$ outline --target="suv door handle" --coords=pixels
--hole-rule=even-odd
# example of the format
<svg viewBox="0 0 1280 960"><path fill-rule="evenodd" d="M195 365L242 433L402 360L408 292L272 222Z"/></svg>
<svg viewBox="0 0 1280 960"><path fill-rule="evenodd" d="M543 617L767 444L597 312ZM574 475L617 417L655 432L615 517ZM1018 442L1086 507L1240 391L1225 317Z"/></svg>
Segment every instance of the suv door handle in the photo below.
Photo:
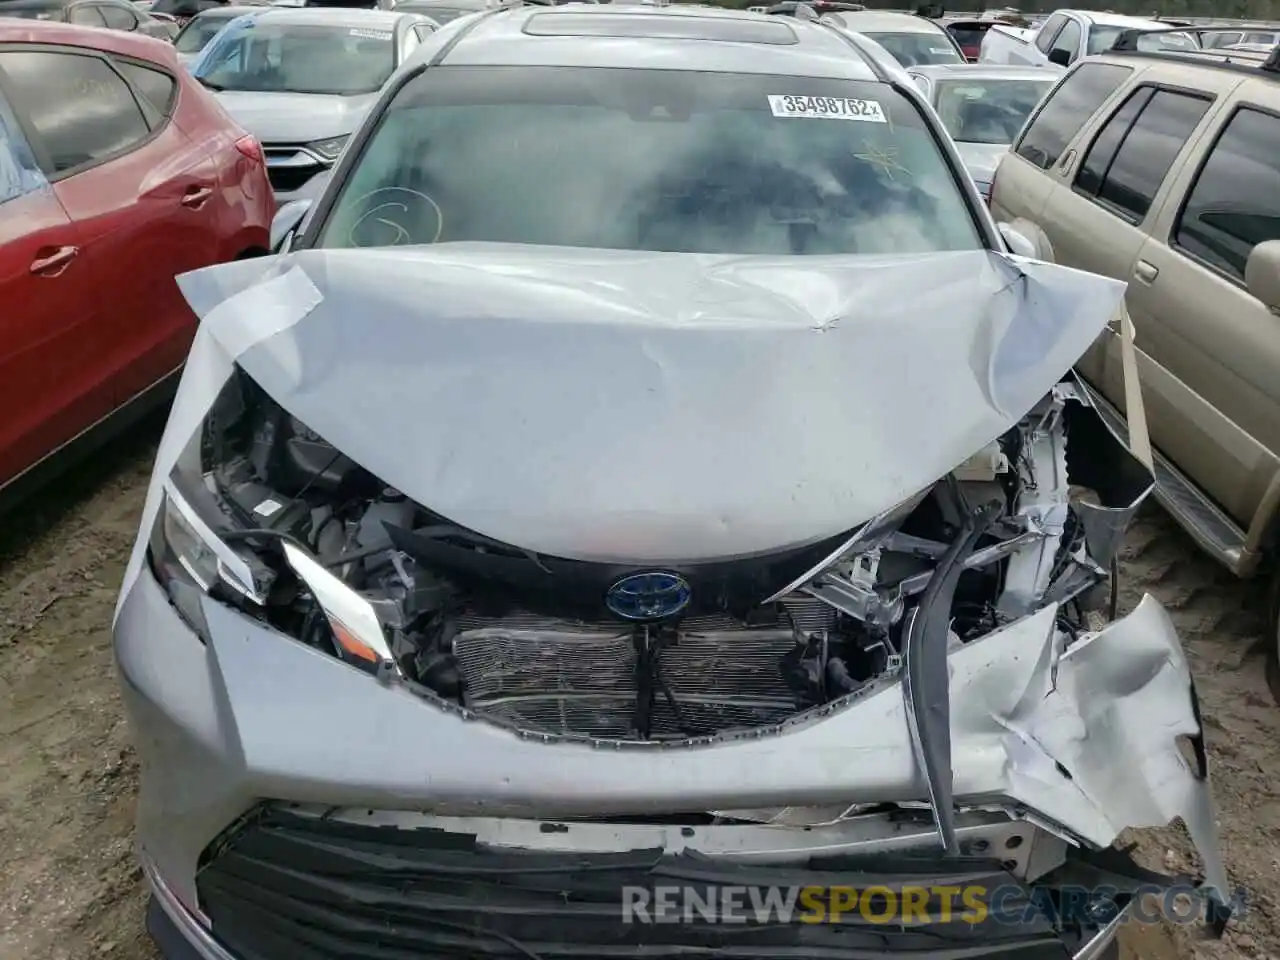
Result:
<svg viewBox="0 0 1280 960"><path fill-rule="evenodd" d="M185 206L193 208L199 208L212 196L213 192L212 188L202 187L191 187L181 199L181 203Z"/></svg>
<svg viewBox="0 0 1280 960"><path fill-rule="evenodd" d="M1159 270L1156 266L1144 260L1138 260L1134 269L1134 275L1136 279L1146 284L1150 284L1154 282L1158 276Z"/></svg>
<svg viewBox="0 0 1280 960"><path fill-rule="evenodd" d="M29 272L34 275L51 278L60 275L74 258L79 254L78 246L62 246L43 257L39 257L31 262ZM46 247L41 252L51 249Z"/></svg>
<svg viewBox="0 0 1280 960"><path fill-rule="evenodd" d="M1075 157L1075 150L1071 149L1066 152L1061 159L1058 165L1060 171L1065 172L1070 169L1070 167Z"/></svg>

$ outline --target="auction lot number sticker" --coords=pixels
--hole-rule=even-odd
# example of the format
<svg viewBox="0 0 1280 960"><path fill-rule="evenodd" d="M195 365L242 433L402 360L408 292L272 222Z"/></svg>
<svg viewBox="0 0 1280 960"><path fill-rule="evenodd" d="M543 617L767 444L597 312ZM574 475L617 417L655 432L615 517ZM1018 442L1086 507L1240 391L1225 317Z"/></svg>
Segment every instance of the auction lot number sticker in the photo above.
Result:
<svg viewBox="0 0 1280 960"><path fill-rule="evenodd" d="M802 117L882 123L887 122L882 106L878 101L835 97L813 96L767 95L772 116L785 118Z"/></svg>

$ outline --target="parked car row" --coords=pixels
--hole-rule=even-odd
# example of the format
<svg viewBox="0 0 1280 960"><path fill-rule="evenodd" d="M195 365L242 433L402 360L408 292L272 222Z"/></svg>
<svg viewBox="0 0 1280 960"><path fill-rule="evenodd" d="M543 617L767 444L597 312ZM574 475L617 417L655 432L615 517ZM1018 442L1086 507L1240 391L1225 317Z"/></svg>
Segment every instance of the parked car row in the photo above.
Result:
<svg viewBox="0 0 1280 960"><path fill-rule="evenodd" d="M5 18L12 18L67 23L79 26L96 27L140 34L170 40L177 35L178 25L170 18L153 15L124 0L0 0L0 23Z"/></svg>

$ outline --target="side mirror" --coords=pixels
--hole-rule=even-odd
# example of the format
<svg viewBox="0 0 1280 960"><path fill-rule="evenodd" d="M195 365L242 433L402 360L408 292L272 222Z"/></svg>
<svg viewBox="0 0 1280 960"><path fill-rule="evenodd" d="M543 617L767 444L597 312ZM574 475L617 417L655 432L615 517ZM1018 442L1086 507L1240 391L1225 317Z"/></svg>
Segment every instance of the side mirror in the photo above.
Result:
<svg viewBox="0 0 1280 960"><path fill-rule="evenodd" d="M1049 62L1059 66L1066 67L1070 65L1071 61L1071 54L1068 50L1060 48L1054 48L1049 52L1048 57Z"/></svg>
<svg viewBox="0 0 1280 960"><path fill-rule="evenodd" d="M1001 222L997 226L1011 253L1017 256L1049 262L1055 262L1054 252L1047 236L1037 225L1020 217L1012 223Z"/></svg>
<svg viewBox="0 0 1280 960"><path fill-rule="evenodd" d="M1247 259L1244 278L1248 292L1273 311L1280 312L1280 240L1269 240L1255 246Z"/></svg>
<svg viewBox="0 0 1280 960"><path fill-rule="evenodd" d="M311 199L298 199L286 203L278 209L272 221L270 231L270 245L272 253L286 253L291 248L298 226L313 204Z"/></svg>

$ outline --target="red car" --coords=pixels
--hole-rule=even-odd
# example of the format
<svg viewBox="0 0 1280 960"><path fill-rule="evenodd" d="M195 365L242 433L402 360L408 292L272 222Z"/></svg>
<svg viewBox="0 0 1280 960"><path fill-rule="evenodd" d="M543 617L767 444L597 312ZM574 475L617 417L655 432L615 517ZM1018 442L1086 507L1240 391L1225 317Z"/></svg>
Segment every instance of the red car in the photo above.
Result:
<svg viewBox="0 0 1280 960"><path fill-rule="evenodd" d="M171 395L197 325L174 279L175 275L219 262L267 253L274 204L261 148L179 64L171 44L131 33L0 17L0 494L9 501L50 469L92 449Z"/></svg>
<svg viewBox="0 0 1280 960"><path fill-rule="evenodd" d="M938 21L951 35L961 49L967 61L978 62L982 42L987 32L997 20L962 18L949 18Z"/></svg>

